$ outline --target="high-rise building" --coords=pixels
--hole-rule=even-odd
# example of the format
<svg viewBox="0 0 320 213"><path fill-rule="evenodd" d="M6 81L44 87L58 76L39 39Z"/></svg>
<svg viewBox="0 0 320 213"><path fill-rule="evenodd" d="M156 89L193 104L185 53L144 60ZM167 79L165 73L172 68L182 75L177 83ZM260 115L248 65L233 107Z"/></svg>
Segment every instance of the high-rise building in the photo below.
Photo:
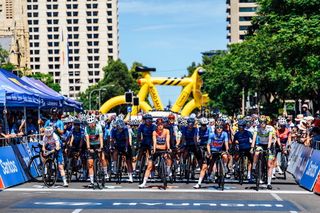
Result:
<svg viewBox="0 0 320 213"><path fill-rule="evenodd" d="M55 82L61 85L61 93L69 97L77 97L77 94L86 90L91 85L96 83L104 77L102 68L107 65L109 59L117 60L119 56L118 15L118 0L25 0L27 3L27 16L29 28L30 40L30 68L35 72L50 73L53 77Z"/></svg>
<svg viewBox="0 0 320 213"><path fill-rule="evenodd" d="M29 39L27 19L26 10L26 0L0 0L0 42L3 48L9 51L9 61L13 64L20 70L26 70L29 66Z"/></svg>
<svg viewBox="0 0 320 213"><path fill-rule="evenodd" d="M244 37L248 28L251 24L252 17L256 15L257 7L256 0L228 0L226 1L227 7L226 11L227 13L227 32L228 30L227 38L229 42L229 43L233 43L238 42L244 40Z"/></svg>

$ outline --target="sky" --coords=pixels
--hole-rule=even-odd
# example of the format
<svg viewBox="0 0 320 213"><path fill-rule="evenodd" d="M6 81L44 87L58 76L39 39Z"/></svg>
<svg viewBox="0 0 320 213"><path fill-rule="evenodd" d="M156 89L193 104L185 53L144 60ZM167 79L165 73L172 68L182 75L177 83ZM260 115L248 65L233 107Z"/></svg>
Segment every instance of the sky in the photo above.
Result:
<svg viewBox="0 0 320 213"><path fill-rule="evenodd" d="M226 37L227 33L226 28L226 5L225 0L119 0L119 27L120 49L120 59L130 68L135 61L139 62L148 67L154 67L158 70L152 76L171 77L181 77L187 73L187 68L192 62L201 63L202 59L201 52L212 50L221 50L226 49L227 41ZM157 86L163 105L166 106L169 100L174 103L182 88L163 86Z"/></svg>

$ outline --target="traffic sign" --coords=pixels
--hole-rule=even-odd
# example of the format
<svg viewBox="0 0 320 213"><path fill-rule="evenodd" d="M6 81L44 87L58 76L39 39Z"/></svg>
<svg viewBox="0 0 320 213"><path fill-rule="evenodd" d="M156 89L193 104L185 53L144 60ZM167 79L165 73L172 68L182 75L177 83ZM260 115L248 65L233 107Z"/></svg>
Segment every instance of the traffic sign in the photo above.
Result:
<svg viewBox="0 0 320 213"><path fill-rule="evenodd" d="M127 112L130 113L132 112L132 107L130 106L127 107Z"/></svg>

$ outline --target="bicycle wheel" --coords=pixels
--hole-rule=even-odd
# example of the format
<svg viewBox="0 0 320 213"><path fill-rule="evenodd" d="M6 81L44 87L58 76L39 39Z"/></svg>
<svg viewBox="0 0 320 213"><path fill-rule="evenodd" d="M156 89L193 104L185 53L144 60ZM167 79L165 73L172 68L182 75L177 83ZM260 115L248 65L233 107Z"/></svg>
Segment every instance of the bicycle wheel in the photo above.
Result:
<svg viewBox="0 0 320 213"><path fill-rule="evenodd" d="M281 162L280 167L283 172L284 176L284 179L286 179L286 171L288 166L288 162L287 155L283 153L281 153Z"/></svg>
<svg viewBox="0 0 320 213"><path fill-rule="evenodd" d="M146 168L146 155L144 155L146 154L142 155L140 162L138 174L139 183L141 184L143 181L144 176Z"/></svg>
<svg viewBox="0 0 320 213"><path fill-rule="evenodd" d="M66 177L68 182L70 183L72 178L72 162L70 161L72 161L69 157L66 162L66 169L65 167L66 173Z"/></svg>
<svg viewBox="0 0 320 213"><path fill-rule="evenodd" d="M105 186L105 176L104 171L102 167L99 159L96 159L94 164L95 170L96 182L99 189L103 189Z"/></svg>
<svg viewBox="0 0 320 213"><path fill-rule="evenodd" d="M32 157L31 158L28 163L28 167L27 165L29 175L31 179L29 180L32 181L37 182L41 182L41 180L37 178L40 176L41 178L43 174L43 165L41 160L40 155L36 155Z"/></svg>
<svg viewBox="0 0 320 213"><path fill-rule="evenodd" d="M259 191L260 183L262 173L261 169L262 171L262 163L260 155L259 156L258 161L256 165L256 170L255 168L256 174L255 173L256 178L255 176L256 182L256 190Z"/></svg>
<svg viewBox="0 0 320 213"><path fill-rule="evenodd" d="M122 154L120 153L118 153L117 164L117 169L116 182L117 184L121 184L122 176Z"/></svg>
<svg viewBox="0 0 320 213"><path fill-rule="evenodd" d="M186 183L189 184L190 177L191 165L192 164L191 160L191 156L189 153L185 162L185 169L186 167L185 172Z"/></svg>
<svg viewBox="0 0 320 213"><path fill-rule="evenodd" d="M224 170L223 161L220 159L218 159L217 162L217 167L218 173L217 173L219 177L219 181L218 184L219 186L222 190L223 192L224 188L224 174L225 176L224 172L225 174Z"/></svg>
<svg viewBox="0 0 320 213"><path fill-rule="evenodd" d="M46 186L50 187L54 185L57 179L58 174L57 173L57 165L53 159L49 158L45 161L43 171L43 181Z"/></svg>
<svg viewBox="0 0 320 213"><path fill-rule="evenodd" d="M167 176L166 165L165 161L163 157L161 157L160 166L161 170L160 168L161 177L160 175L163 185L164 189L168 188L167 187Z"/></svg>
<svg viewBox="0 0 320 213"><path fill-rule="evenodd" d="M241 185L243 184L244 176L244 156L240 156L239 161L239 184Z"/></svg>

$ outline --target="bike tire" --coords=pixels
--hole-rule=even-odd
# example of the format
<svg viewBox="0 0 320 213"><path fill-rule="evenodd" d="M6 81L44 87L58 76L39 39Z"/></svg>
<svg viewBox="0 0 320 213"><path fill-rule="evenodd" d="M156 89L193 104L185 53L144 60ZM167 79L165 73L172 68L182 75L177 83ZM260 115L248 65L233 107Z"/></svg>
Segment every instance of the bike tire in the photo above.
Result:
<svg viewBox="0 0 320 213"><path fill-rule="evenodd" d="M96 182L99 189L103 189L105 186L105 176L104 171L102 167L99 159L96 159L95 162L94 166L96 169L95 168Z"/></svg>
<svg viewBox="0 0 320 213"><path fill-rule="evenodd" d="M145 166L146 162L146 157L144 154L141 158L140 162L139 171L138 177L140 185L143 181L144 175L146 168L146 164Z"/></svg>
<svg viewBox="0 0 320 213"><path fill-rule="evenodd" d="M121 184L122 178L122 154L118 153L117 164L117 173L116 182L117 184Z"/></svg>
<svg viewBox="0 0 320 213"><path fill-rule="evenodd" d="M223 192L224 188L224 174L225 176L224 172L223 163L221 159L219 159L218 162L218 166L219 170L218 168L219 172L218 171L219 179L219 186L222 190Z"/></svg>
<svg viewBox="0 0 320 213"><path fill-rule="evenodd" d="M287 155L286 155L282 153L281 156L281 165L280 167L283 172L284 178L286 181L286 173L288 165L288 162Z"/></svg>
<svg viewBox="0 0 320 213"><path fill-rule="evenodd" d="M261 176L262 162L260 156L260 154L258 160L258 161L256 165L256 175L255 173L256 178L255 176L256 182L256 191L259 191Z"/></svg>
<svg viewBox="0 0 320 213"><path fill-rule="evenodd" d="M47 171L43 173L43 180L44 184L48 187L51 187L56 183L58 174L57 165L53 159L49 158L45 160L43 171Z"/></svg>
<svg viewBox="0 0 320 213"><path fill-rule="evenodd" d="M163 185L164 189L168 188L167 187L167 176L166 165L165 161L161 156L160 166L161 164L161 171L160 169L161 173L161 178Z"/></svg>
<svg viewBox="0 0 320 213"><path fill-rule="evenodd" d="M39 179L38 178L38 177L42 177L43 173L43 165L41 160L40 155L36 155L32 157L31 158L29 161L27 166L29 175L30 177L30 181L36 182L40 182L43 180ZM33 173L32 170L33 166L36 170L36 173Z"/></svg>
<svg viewBox="0 0 320 213"><path fill-rule="evenodd" d="M185 163L185 168L186 168L185 172L186 184L189 184L190 178L191 165L192 161L191 163L191 157L189 153Z"/></svg>
<svg viewBox="0 0 320 213"><path fill-rule="evenodd" d="M244 176L244 157L242 156L240 156L239 161L239 184L241 185L243 184Z"/></svg>

